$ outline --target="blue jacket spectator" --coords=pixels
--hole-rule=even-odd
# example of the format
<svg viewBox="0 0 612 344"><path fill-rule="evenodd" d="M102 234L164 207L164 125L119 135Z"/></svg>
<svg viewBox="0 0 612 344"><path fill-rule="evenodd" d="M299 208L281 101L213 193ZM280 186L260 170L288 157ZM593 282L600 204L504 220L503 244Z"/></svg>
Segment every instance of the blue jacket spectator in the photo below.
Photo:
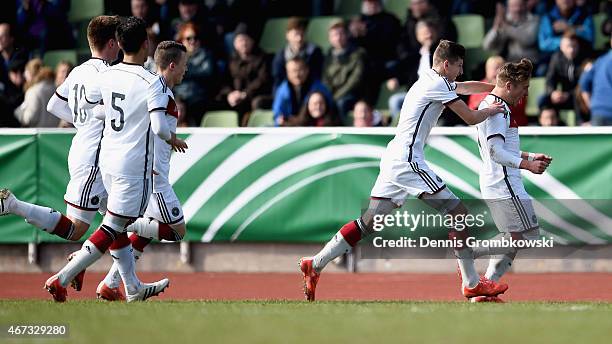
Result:
<svg viewBox="0 0 612 344"><path fill-rule="evenodd" d="M283 81L275 93L272 109L276 126L281 125L285 123L286 119L296 115L301 109L309 94L313 92L318 91L325 95L328 104L333 104L333 98L329 90L317 79L310 77L308 67L303 59L295 58L288 61L286 65L287 73L287 80Z"/></svg>
<svg viewBox="0 0 612 344"><path fill-rule="evenodd" d="M596 61L591 69L583 73L580 79L580 86L583 92L582 94L588 106L590 104L591 114L591 124L595 126L604 125L612 125L612 102L609 100L612 93L612 49L608 53L602 56Z"/></svg>
<svg viewBox="0 0 612 344"><path fill-rule="evenodd" d="M581 7L577 7L574 0L556 0L556 5L545 15L541 18L538 36L539 47L542 52L549 53L553 53L559 49L561 38L563 34L566 30L574 30L578 36L588 42L592 45L594 41L594 23L589 11Z"/></svg>

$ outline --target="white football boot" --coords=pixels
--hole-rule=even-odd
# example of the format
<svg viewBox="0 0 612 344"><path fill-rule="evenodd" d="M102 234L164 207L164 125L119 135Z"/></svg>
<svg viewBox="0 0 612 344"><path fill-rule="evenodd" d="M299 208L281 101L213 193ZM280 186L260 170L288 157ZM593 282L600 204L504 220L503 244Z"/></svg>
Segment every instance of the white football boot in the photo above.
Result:
<svg viewBox="0 0 612 344"><path fill-rule="evenodd" d="M156 296L164 291L169 285L169 279L165 278L161 280L153 283L141 283L141 285L137 292L132 294L126 292L126 298L127 302L139 301L143 301L151 297Z"/></svg>

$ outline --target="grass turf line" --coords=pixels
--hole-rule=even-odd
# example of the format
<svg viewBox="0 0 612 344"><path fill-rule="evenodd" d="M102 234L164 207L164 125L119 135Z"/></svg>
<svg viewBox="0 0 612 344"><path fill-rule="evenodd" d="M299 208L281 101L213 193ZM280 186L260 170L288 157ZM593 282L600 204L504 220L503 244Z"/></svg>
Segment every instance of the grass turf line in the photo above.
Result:
<svg viewBox="0 0 612 344"><path fill-rule="evenodd" d="M50 341L54 342L93 343L144 342L174 344L185 339L191 342L219 343L326 343L330 342L373 343L396 342L413 343L471 343L482 342L507 343L577 343L607 343L612 333L612 303L544 303L472 304L459 302L317 302L312 304L292 301L198 301L126 303L107 303L95 300L81 301L70 301L64 304L36 300L18 301L0 300L0 325L55 323L68 323L70 333L68 339ZM0 342L10 338L1 333Z"/></svg>

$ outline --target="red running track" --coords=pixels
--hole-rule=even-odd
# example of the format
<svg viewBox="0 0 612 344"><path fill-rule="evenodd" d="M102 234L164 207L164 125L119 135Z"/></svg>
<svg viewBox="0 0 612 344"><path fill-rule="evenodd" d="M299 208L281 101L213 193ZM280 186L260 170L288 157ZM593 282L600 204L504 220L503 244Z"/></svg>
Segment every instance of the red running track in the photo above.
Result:
<svg viewBox="0 0 612 344"><path fill-rule="evenodd" d="M293 274L281 273L138 273L142 281L151 281L166 277L170 278L170 288L158 299L175 300L195 299L200 300L259 300L266 299L289 300L303 300L301 276L297 273ZM322 275L317 290L317 300L420 300L459 301L464 300L460 293L458 278L456 274L372 273L330 273ZM502 298L507 301L612 301L612 273L550 273L548 274L509 274L501 281L509 284L510 288ZM0 299L50 299L50 295L41 287L50 274L30 274L0 273L0 280L3 286L0 290ZM104 275L98 273L88 273L85 278L83 291L79 292L69 289L68 299L88 299L95 298L95 288Z"/></svg>

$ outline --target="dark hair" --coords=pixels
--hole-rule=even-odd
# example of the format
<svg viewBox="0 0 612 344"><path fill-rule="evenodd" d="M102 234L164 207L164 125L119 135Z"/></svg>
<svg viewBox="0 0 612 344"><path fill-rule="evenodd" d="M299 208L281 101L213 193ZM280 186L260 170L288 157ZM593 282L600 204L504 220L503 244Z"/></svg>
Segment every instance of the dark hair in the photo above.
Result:
<svg viewBox="0 0 612 344"><path fill-rule="evenodd" d="M579 39L578 35L576 33L573 29L568 29L563 33L562 38L567 38L569 39L578 41Z"/></svg>
<svg viewBox="0 0 612 344"><path fill-rule="evenodd" d="M318 91L313 91L307 96L305 101L298 114L294 116L288 118L284 125L287 126L317 126L317 119L313 118L310 113L308 109L308 104L310 100L313 95L317 94L321 96L325 102L325 112L323 115L323 126L336 126L341 125L340 121L335 111L333 103L330 103L326 96L322 92Z"/></svg>
<svg viewBox="0 0 612 344"><path fill-rule="evenodd" d="M509 81L513 83L521 83L529 80L533 69L533 65L531 61L527 58L523 58L518 62L510 62L506 63L500 68L498 73L497 78L498 83L504 84Z"/></svg>
<svg viewBox="0 0 612 344"><path fill-rule="evenodd" d="M307 26L307 22L304 18L298 17L291 17L288 19L286 31L297 30L305 31Z"/></svg>
<svg viewBox="0 0 612 344"><path fill-rule="evenodd" d="M130 16L120 21L116 31L116 37L120 47L127 54L133 54L139 52L143 44L148 38L146 28L146 24L144 20L136 17Z"/></svg>
<svg viewBox="0 0 612 344"><path fill-rule="evenodd" d="M298 63L299 63L307 67L309 67L305 59L302 58L298 56L296 56L286 61L286 65L291 62Z"/></svg>
<svg viewBox="0 0 612 344"><path fill-rule="evenodd" d="M187 52L186 47L182 44L174 41L170 41L166 40L159 43L155 51L154 58L156 65L160 68L164 70L169 66L171 62L177 63L181 57L183 53Z"/></svg>
<svg viewBox="0 0 612 344"><path fill-rule="evenodd" d="M447 60L452 63L456 62L460 59L465 59L465 48L461 45L457 43L450 41L446 40L442 40L439 44L434 52L433 60L433 64L437 65Z"/></svg>
<svg viewBox="0 0 612 344"><path fill-rule="evenodd" d="M108 42L108 41L112 39L116 39L115 35L119 22L119 18L116 16L97 16L90 21L87 28L87 37L89 45L92 50L101 51Z"/></svg>

